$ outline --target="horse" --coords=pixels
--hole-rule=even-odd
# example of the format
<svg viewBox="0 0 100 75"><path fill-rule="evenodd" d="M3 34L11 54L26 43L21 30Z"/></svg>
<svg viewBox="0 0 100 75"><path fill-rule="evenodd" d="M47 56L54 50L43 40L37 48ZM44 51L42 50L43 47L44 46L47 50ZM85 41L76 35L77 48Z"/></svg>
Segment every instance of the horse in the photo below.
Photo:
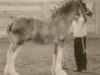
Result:
<svg viewBox="0 0 100 75"><path fill-rule="evenodd" d="M61 66L62 56L63 52L66 48L66 42L68 38L68 31L72 21L74 17L77 13L83 14L84 15L83 9L84 9L86 13L87 9L87 8L84 3L82 5L82 2L78 3L80 2L77 2L81 0L76 1L74 0L72 0L68 2L65 2L62 6L58 8L53 11L51 17L49 18L49 22L39 21L41 20L33 18L22 16L23 17L18 17L14 19L13 20L9 26L8 24L7 32L10 42L10 47L7 53L7 61L4 71L4 75L18 75L20 74L16 72L15 67L15 61L17 56L25 42L30 41L31 41L37 44L47 44L52 43L56 46L55 47L53 55L52 73L52 75L68 75L67 72L64 71ZM88 15L91 16L91 11L90 12L89 10ZM81 7L80 5L81 4ZM82 12L79 12L80 11Z"/></svg>

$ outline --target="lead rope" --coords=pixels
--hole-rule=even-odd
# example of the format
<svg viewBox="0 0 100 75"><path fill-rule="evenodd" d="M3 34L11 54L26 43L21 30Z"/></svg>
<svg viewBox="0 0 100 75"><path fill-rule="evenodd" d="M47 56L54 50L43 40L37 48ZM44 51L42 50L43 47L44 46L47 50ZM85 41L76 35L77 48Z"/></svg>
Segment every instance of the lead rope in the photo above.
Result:
<svg viewBox="0 0 100 75"><path fill-rule="evenodd" d="M83 53L86 53L86 49L84 44L84 40L82 36L82 41Z"/></svg>
<svg viewBox="0 0 100 75"><path fill-rule="evenodd" d="M82 9L85 16L88 12L89 12L89 9L86 13L85 11L79 0L78 1L78 2Z"/></svg>

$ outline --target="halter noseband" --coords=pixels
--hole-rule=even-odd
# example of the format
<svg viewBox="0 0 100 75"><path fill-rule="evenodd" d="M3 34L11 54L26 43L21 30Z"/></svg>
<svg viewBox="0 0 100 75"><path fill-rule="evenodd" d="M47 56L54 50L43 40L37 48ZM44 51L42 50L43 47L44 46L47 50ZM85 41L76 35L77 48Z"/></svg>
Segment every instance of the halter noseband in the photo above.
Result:
<svg viewBox="0 0 100 75"><path fill-rule="evenodd" d="M85 11L85 10L80 1L81 0L77 0L77 1L79 4L82 10L84 15L86 15L91 11L87 10L89 11Z"/></svg>

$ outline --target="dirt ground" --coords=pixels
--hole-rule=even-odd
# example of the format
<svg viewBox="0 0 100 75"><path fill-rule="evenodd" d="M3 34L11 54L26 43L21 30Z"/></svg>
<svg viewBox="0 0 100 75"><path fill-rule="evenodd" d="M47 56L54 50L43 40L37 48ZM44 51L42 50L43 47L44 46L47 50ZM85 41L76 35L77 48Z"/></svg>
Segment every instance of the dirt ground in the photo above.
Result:
<svg viewBox="0 0 100 75"><path fill-rule="evenodd" d="M45 45L35 45L31 43L28 43L24 45L23 48L19 54L16 60L16 69L20 74L21 75L51 75L51 70L50 72L52 65L52 54L54 49L54 45L53 44ZM87 42L87 47L88 67L88 71L83 73L72 72L75 67L75 63L73 49L73 40L68 41L67 48L67 56L68 56L66 60L65 62L64 60L64 66L65 64L68 69L65 69L65 70L68 74L69 75L100 75L100 39L88 39ZM0 40L0 75L4 75L3 73L4 67L6 63L6 55L7 51L9 48L9 42L4 40Z"/></svg>

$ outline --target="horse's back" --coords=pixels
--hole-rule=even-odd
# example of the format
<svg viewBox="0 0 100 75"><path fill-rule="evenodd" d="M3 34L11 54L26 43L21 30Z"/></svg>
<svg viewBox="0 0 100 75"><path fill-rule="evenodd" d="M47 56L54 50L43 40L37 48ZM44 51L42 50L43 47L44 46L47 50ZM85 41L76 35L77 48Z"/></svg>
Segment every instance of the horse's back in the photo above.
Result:
<svg viewBox="0 0 100 75"><path fill-rule="evenodd" d="M22 29L27 30L25 29L30 30L31 30L31 28L35 27L33 26L34 24L34 19L33 18L23 17L19 17L13 20L13 28L12 26L13 31L16 31L20 29L20 30L24 30Z"/></svg>

